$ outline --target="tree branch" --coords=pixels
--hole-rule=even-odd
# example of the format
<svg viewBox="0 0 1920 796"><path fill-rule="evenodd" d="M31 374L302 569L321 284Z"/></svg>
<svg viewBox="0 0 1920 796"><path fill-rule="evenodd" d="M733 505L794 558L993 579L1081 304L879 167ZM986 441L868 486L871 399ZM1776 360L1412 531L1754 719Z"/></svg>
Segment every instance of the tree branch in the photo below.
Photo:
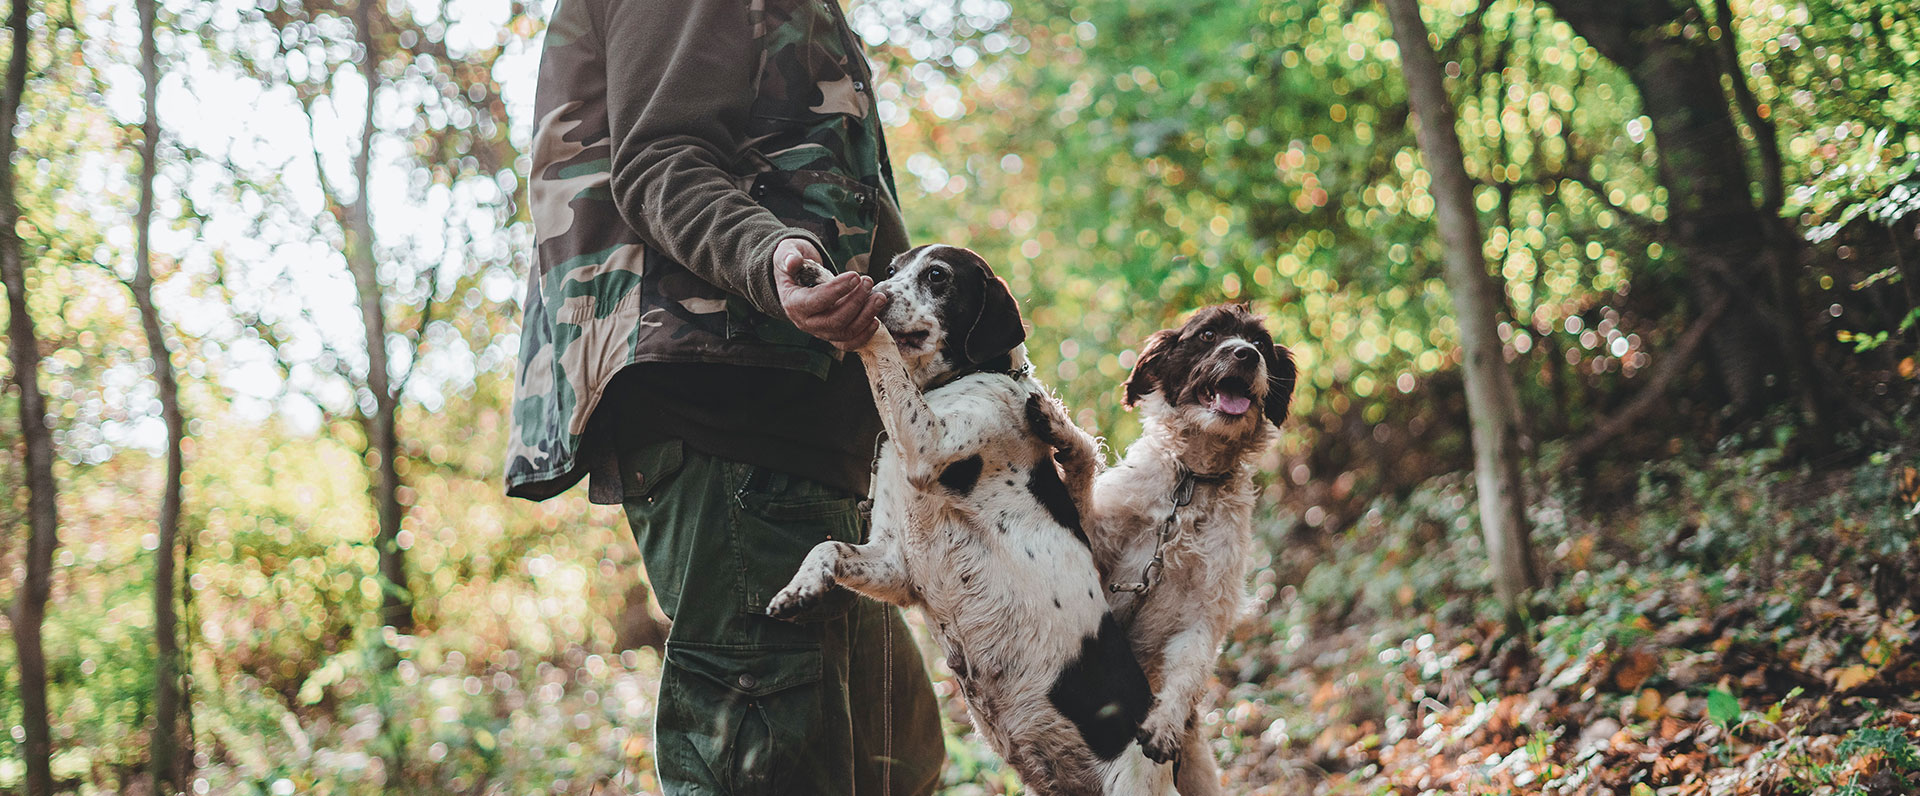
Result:
<svg viewBox="0 0 1920 796"><path fill-rule="evenodd" d="M1675 378L1692 362L1708 332L1726 308L1726 300L1714 305L1688 328L1657 365L1652 375L1638 394L1617 413L1598 422L1589 434L1573 444L1561 462L1561 470L1569 470L1579 465L1602 447L1627 430L1641 418L1662 404L1663 396Z"/></svg>

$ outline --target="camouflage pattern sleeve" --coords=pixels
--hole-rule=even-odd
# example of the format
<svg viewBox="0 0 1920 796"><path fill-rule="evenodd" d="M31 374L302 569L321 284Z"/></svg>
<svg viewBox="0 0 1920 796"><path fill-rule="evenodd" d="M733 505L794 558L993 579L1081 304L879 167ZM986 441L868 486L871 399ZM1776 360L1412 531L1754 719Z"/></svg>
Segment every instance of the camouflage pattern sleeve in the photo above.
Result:
<svg viewBox="0 0 1920 796"><path fill-rule="evenodd" d="M835 0L559 0L548 24L539 71L527 194L536 240L523 305L522 337L506 471L509 494L541 500L566 489L604 457L604 437L588 428L614 375L637 363L710 363L801 371L825 381L841 352L793 327L779 310L770 253L783 238L810 239L836 269L863 272L906 248L867 63Z"/></svg>
<svg viewBox="0 0 1920 796"><path fill-rule="evenodd" d="M773 277L772 254L781 239L803 237L825 253L826 248L815 234L789 226L754 200L736 177L735 160L743 145L761 60L742 0L617 0L611 3L604 31L606 52L620 56L608 60L607 107L612 134L611 191L622 217L647 243L707 282L749 301L762 313L784 320Z"/></svg>

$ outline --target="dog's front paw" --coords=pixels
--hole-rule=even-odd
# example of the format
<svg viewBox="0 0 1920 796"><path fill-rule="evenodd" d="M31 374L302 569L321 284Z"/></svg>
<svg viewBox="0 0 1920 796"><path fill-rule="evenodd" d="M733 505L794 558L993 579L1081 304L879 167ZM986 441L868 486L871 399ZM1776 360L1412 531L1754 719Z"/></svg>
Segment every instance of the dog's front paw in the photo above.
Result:
<svg viewBox="0 0 1920 796"><path fill-rule="evenodd" d="M881 352L889 350L897 350L897 345L892 335L883 322L882 324L877 324L873 334L860 348L861 353L871 356L878 356Z"/></svg>
<svg viewBox="0 0 1920 796"><path fill-rule="evenodd" d="M1156 723L1150 719L1137 733L1136 738L1146 756L1157 763L1166 763L1175 759L1178 755L1180 744L1179 728L1165 723Z"/></svg>
<svg viewBox="0 0 1920 796"><path fill-rule="evenodd" d="M833 274L824 267L820 262L809 259L802 259L800 263L793 268L792 275L795 284L804 288L810 288L819 286L832 278Z"/></svg>
<svg viewBox="0 0 1920 796"><path fill-rule="evenodd" d="M1025 407L1025 418L1031 434L1051 447L1059 448L1065 446L1065 442L1055 423L1054 414L1049 409L1059 410L1050 398L1035 392L1028 395Z"/></svg>
<svg viewBox="0 0 1920 796"><path fill-rule="evenodd" d="M822 585L794 583L790 585L772 598L768 603L766 611L767 615L776 619L792 621L802 616L820 604L832 587L831 583Z"/></svg>

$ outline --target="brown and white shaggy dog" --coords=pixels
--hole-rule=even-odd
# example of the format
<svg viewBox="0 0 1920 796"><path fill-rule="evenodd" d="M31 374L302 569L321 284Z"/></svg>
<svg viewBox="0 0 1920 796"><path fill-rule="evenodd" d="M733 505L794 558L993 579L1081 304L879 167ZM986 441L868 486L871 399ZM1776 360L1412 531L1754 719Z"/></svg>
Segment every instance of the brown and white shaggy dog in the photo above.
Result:
<svg viewBox="0 0 1920 796"><path fill-rule="evenodd" d="M1122 622L1157 698L1138 734L1143 751L1156 761L1175 760L1177 789L1182 796L1219 793L1218 769L1196 723L1196 709L1224 638L1241 613L1251 541L1255 459L1277 435L1277 425L1286 418L1296 373L1289 351L1274 344L1262 322L1242 305L1218 305L1199 310L1181 327L1152 334L1126 384L1125 405L1142 412L1143 433L1116 466L1100 474L1095 481L1088 527L1098 567L1112 582L1109 603Z"/></svg>

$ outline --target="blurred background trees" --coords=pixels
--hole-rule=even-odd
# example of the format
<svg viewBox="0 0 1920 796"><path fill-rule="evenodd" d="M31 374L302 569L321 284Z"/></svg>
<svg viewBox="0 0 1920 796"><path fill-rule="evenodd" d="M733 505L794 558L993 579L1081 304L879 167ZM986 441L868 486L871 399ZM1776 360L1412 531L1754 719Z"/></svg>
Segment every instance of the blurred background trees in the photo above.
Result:
<svg viewBox="0 0 1920 796"><path fill-rule="evenodd" d="M1429 751L1379 757L1434 725L1486 746L1486 780L1527 792L1572 776L1676 786L1765 745L1844 735L1780 781L1867 787L1895 754L1868 733L1913 695L1916 396L1920 398L1920 12L1896 0L1433 0L1415 7L1456 119L1462 185L1447 194L1433 152L1416 140L1408 55L1383 7L1369 3L1010 0L859 0L849 15L881 69L879 95L915 239L961 242L983 253L1024 297L1038 371L1113 448L1137 432L1114 394L1146 335L1211 301L1249 301L1301 363L1297 413L1270 459L1255 595L1262 605L1221 662L1220 754L1250 791L1298 793L1309 767L1362 793ZM0 664L0 792L33 791L44 736L49 781L88 792L129 789L166 770L164 734L187 725L178 770L193 793L645 791L655 652L659 637L624 521L574 495L537 505L503 499L499 481L529 230L521 201L544 5L503 0L383 2L81 2L16 0L12 183L19 219L0 225L11 351L0 410L0 601L9 609ZM1449 239L1480 247L1495 363L1515 389L1517 434L1500 459L1520 470L1541 589L1513 638L1480 626L1503 613L1475 500L1465 329L1446 270ZM1579 735L1610 720L1635 744L1669 744L1665 720L1722 727L1700 768L1650 768L1639 752L1583 751ZM1005 775L960 737L948 776L956 793L995 792ZM181 678L168 678L167 610L178 610ZM34 640L44 645L46 705L32 702ZM1714 691L1737 696L1733 717L1718 724L1704 705ZM154 20L152 89L142 73L142 17ZM166 682L185 686L180 720L166 717ZM1698 752L1661 745L1662 762Z"/></svg>
<svg viewBox="0 0 1920 796"><path fill-rule="evenodd" d="M57 488L52 435L47 421L46 396L39 383L40 337L31 314L22 239L18 232L22 219L17 183L10 169L0 177L0 276L8 292L11 382L18 395L18 427L24 453L21 482L25 485L26 522L12 525L25 530L18 589L12 594L9 631L13 637L19 716L16 734L25 789L35 793L50 793L53 784L50 760L52 743L49 718L47 665L43 633L54 552L58 545ZM10 49L5 75L0 77L0 163L11 164L18 144L14 129L22 107L30 64L28 0L14 0L8 18Z"/></svg>

